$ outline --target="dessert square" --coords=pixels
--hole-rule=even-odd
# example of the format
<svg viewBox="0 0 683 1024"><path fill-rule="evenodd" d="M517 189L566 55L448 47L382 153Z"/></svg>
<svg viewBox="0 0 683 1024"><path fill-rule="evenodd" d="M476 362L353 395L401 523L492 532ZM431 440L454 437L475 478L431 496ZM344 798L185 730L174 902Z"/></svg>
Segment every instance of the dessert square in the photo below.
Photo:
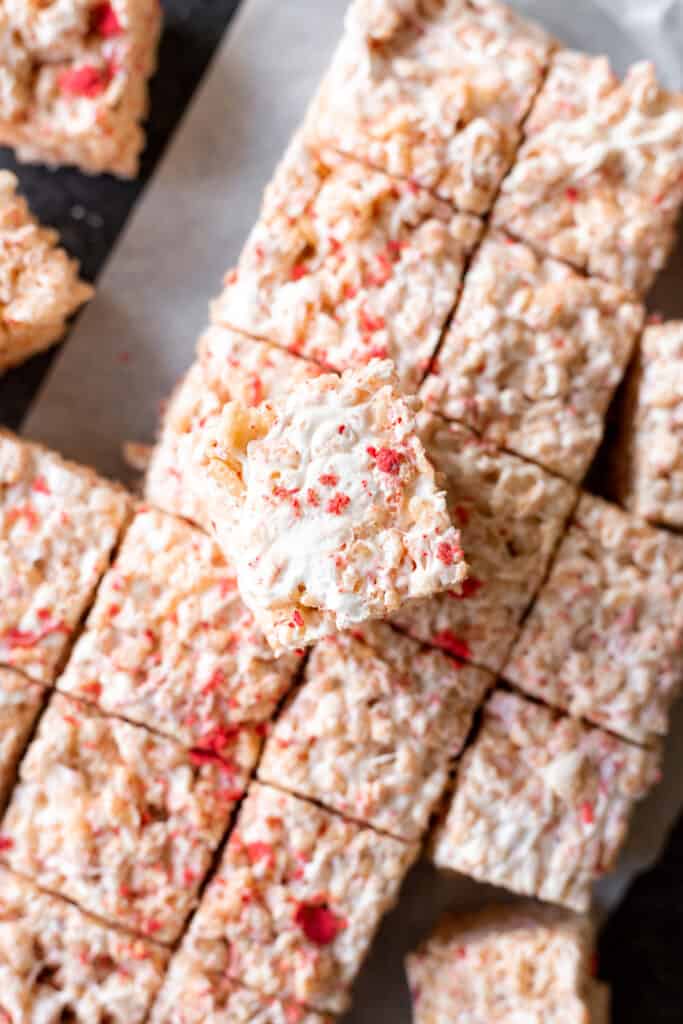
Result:
<svg viewBox="0 0 683 1024"><path fill-rule="evenodd" d="M404 601L448 588L457 589L467 573L457 531L450 523L444 492L438 490L435 475L416 432L414 402L400 395L391 362L374 360L366 367L339 375L322 375L283 395L279 402L252 408L230 402L208 432L202 462L197 471L202 474L207 505L217 539L234 563L242 598L255 615L276 652L310 643L324 635L394 612Z"/></svg>
<svg viewBox="0 0 683 1024"><path fill-rule="evenodd" d="M453 798L435 834L432 853L435 865L529 896L584 911L590 906L591 882L613 868L622 845L635 801L643 797L658 779L658 753L630 745L601 730L585 727L578 721L512 694L498 691L486 703L482 727L472 747L464 755L457 770Z"/></svg>
<svg viewBox="0 0 683 1024"><path fill-rule="evenodd" d="M427 650L383 624L375 624L371 636L342 634L319 642L306 665L303 683L282 711L266 743L258 771L259 779L316 801L349 818L409 841L419 839L446 785L450 767L464 745L476 711L495 678L479 668L460 665L439 652Z"/></svg>
<svg viewBox="0 0 683 1024"><path fill-rule="evenodd" d="M643 294L666 261L675 238L675 226L683 198L683 94L665 91L658 83L653 65L643 62L632 66L622 83L614 76L606 59L566 50L557 53L525 127L526 138L509 175L504 181L493 214L494 222L548 254Z"/></svg>
<svg viewBox="0 0 683 1024"><path fill-rule="evenodd" d="M126 534L114 564L101 583L95 603L58 685L61 691L98 704L100 708L171 736L185 745L221 751L224 742L229 748L242 725L266 722L290 686L300 659L291 652L278 660L240 598L234 573L213 540L186 522L149 507L139 510Z"/></svg>
<svg viewBox="0 0 683 1024"><path fill-rule="evenodd" d="M97 174L107 172L127 178L137 174L139 155L145 143L141 123L148 111L148 81L155 68L157 42L161 24L161 7L157 0L5 0L0 11L0 37L4 53L0 67L0 143L14 148L20 160L51 165L74 164L86 173Z"/></svg>
<svg viewBox="0 0 683 1024"><path fill-rule="evenodd" d="M230 976L267 996L292 999L320 1010L341 1011L348 1005L348 990L364 959L381 918L395 903L402 880L418 853L417 845L404 843L349 822L306 801L267 786L252 783L216 875L208 887L183 946L211 973Z"/></svg>
<svg viewBox="0 0 683 1024"><path fill-rule="evenodd" d="M583 478L603 436L605 414L613 394L622 377L643 321L644 311L625 290L603 281L584 277L558 261L542 258L526 246L495 232L484 241L467 276L461 302L438 355L436 368L422 387L426 406L452 419L461 421L489 440L576 482Z"/></svg>
<svg viewBox="0 0 683 1024"><path fill-rule="evenodd" d="M506 678L525 692L637 742L650 743L667 732L669 709L683 682L683 539L652 527L600 499L583 494L547 579L503 671Z"/></svg>
<svg viewBox="0 0 683 1024"><path fill-rule="evenodd" d="M169 953L158 945L105 926L66 901L42 892L28 881L0 868L0 973L3 991L0 995L0 1018L10 1024L68 1021L78 1024L143 1024L163 977Z"/></svg>
<svg viewBox="0 0 683 1024"><path fill-rule="evenodd" d="M96 475L90 468L71 463L39 445L30 444L5 431L0 431L0 661L48 685L53 682L68 652L75 627L88 606L129 513L131 500L123 489Z"/></svg>
<svg viewBox="0 0 683 1024"><path fill-rule="evenodd" d="M438 646L460 658L473 661L498 674L508 657L527 608L540 587L557 544L577 496L574 487L535 464L502 451L458 423L448 423L435 415L419 414L420 433L428 456L445 482L451 516L461 532L461 540L470 571L459 592L450 590L403 606L391 620L418 640Z"/></svg>
<svg viewBox="0 0 683 1024"><path fill-rule="evenodd" d="M492 2L457 0L426 4L420 0L385 3L355 0L347 15L346 32L307 119L307 135L314 143L328 145L390 173L430 189L459 208L483 215L490 207L501 180L513 160L520 138L519 127L539 86L550 53L551 40L539 27L524 21L507 6Z"/></svg>
<svg viewBox="0 0 683 1024"><path fill-rule="evenodd" d="M3 855L10 867L35 879L37 883L78 903L85 910L160 941L173 942L179 934L235 806L242 795L258 755L259 741L254 732L243 729L213 750L188 749L137 726L101 714L88 705L57 693L52 699L20 767L20 777L1 827Z"/></svg>
<svg viewBox="0 0 683 1024"><path fill-rule="evenodd" d="M15 780L16 769L44 700L45 690L39 684L32 682L26 677L11 669L0 668L0 812L4 807Z"/></svg>
<svg viewBox="0 0 683 1024"><path fill-rule="evenodd" d="M266 191L260 217L243 250L237 268L226 276L224 290L212 307L212 319L279 344L328 368L340 370L363 365L373 358L389 358L395 362L404 392L416 392L458 295L466 261L479 238L482 224L477 218L458 213L425 190L328 151L309 150L297 136Z"/></svg>

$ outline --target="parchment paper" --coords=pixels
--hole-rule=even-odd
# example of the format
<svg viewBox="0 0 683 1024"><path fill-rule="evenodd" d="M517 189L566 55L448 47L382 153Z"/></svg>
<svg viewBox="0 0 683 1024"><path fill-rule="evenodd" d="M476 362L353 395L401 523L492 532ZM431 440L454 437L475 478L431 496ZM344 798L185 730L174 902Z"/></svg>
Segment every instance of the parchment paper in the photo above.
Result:
<svg viewBox="0 0 683 1024"><path fill-rule="evenodd" d="M207 302L218 291L222 274L236 258L259 207L260 194L318 82L340 33L347 0L245 0L159 169L138 206L99 283L98 295L83 314L28 416L23 432L111 475L127 479L120 446L126 439L152 441L160 404L191 361L196 338L207 320ZM642 56L655 60L663 80L672 87L683 88L683 0L520 0L517 6L546 25L570 45L592 52L607 52L618 71ZM475 905L503 895L466 880L441 876L422 863L409 876L399 909L386 921L356 990L355 1008L347 1019L355 1024L409 1023L411 1013L402 970L402 955L423 936L443 908ZM603 911L614 905L633 876L654 859L683 802L683 706L676 713L661 787L640 807L619 871L597 887L597 904ZM680 287L683 270L681 250L655 292L656 306L670 315L683 315Z"/></svg>

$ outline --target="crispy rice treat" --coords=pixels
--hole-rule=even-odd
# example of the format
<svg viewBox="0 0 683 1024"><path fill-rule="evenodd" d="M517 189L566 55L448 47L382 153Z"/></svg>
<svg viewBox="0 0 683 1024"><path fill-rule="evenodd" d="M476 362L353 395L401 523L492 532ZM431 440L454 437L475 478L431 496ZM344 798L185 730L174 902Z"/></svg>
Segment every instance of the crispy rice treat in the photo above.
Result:
<svg viewBox="0 0 683 1024"><path fill-rule="evenodd" d="M40 721L38 732L20 766L20 778L2 825L1 845L10 866L35 878L38 884L72 899L84 909L161 941L172 941L178 936L237 800L241 797L260 748L255 733L242 729L215 750L188 749L121 720L102 716L88 705L57 694Z"/></svg>
<svg viewBox="0 0 683 1024"><path fill-rule="evenodd" d="M587 271L643 293L665 263L675 237L675 225L683 197L683 94L666 92L657 83L653 66L647 63L634 64L621 84L611 72L607 59L564 50L555 56L550 72L526 124L526 138L511 173L506 178L494 210L494 221L543 251Z"/></svg>
<svg viewBox="0 0 683 1024"><path fill-rule="evenodd" d="M627 292L611 284L581 276L562 263L537 256L531 249L495 232L484 241L469 272L458 311L439 353L436 370L426 381L422 393L428 407L469 426L488 439L578 483L583 478L602 437L606 410L625 369L643 321L643 309Z"/></svg>
<svg viewBox="0 0 683 1024"><path fill-rule="evenodd" d="M0 1019L6 1024L49 1024L68 1021L74 1024L142 1024L162 980L168 956L165 950L155 944L109 928L65 901L42 892L29 882L0 868Z"/></svg>
<svg viewBox="0 0 683 1024"><path fill-rule="evenodd" d="M406 600L447 588L458 589L467 573L457 532L449 521L445 494L438 490L434 472L415 431L414 402L401 396L390 362L374 361L362 370L319 376L283 397L278 406L265 402L257 410L230 402L210 434L199 471L204 474L207 502L217 538L234 561L242 597L254 613L276 651L312 642L321 636L394 611Z"/></svg>
<svg viewBox="0 0 683 1024"><path fill-rule="evenodd" d="M669 708L683 681L683 540L649 526L599 498L583 495L550 572L503 672L519 688L577 716L581 716L637 742L650 743L667 732Z"/></svg>
<svg viewBox="0 0 683 1024"><path fill-rule="evenodd" d="M53 682L70 645L72 632L87 607L108 561L130 509L130 499L123 489L96 475L91 469L68 462L40 445L30 444L5 431L0 431L0 662L14 666L47 685Z"/></svg>
<svg viewBox="0 0 683 1024"><path fill-rule="evenodd" d="M393 906L405 874L418 853L418 845L403 843L346 821L310 803L267 786L252 784L217 873L208 887L184 945L190 956L200 961L208 973L232 977L268 996L291 999L321 1010L342 1011L348 1004L348 990L362 963L382 917Z"/></svg>
<svg viewBox="0 0 683 1024"><path fill-rule="evenodd" d="M449 1024L460 1020L478 1024L510 1024L513 1020L531 1024L602 1024L601 1018L593 1016L589 1009L596 984L591 977L593 934L588 920L557 908L528 903L509 906L493 906L474 913L445 916L419 949L406 958L406 970L413 1000L413 1019L416 1024Z"/></svg>
<svg viewBox="0 0 683 1024"><path fill-rule="evenodd" d="M438 867L454 870L484 882L583 911L589 907L591 882L613 867L622 844L634 802L644 796L658 778L658 754L628 744L600 730L584 727L581 723L512 694L497 691L485 706L483 725L472 747L463 756L456 775L454 796L433 840L433 859Z"/></svg>
<svg viewBox="0 0 683 1024"><path fill-rule="evenodd" d="M419 414L420 433L430 460L445 479L451 516L459 528L470 571L459 593L449 591L405 605L392 617L396 624L419 640L436 645L463 659L475 661L498 674L509 654L525 612L539 588L576 497L575 488L536 465L499 450L464 427L427 414Z"/></svg>
<svg viewBox="0 0 683 1024"><path fill-rule="evenodd" d="M4 808L7 798L15 780L16 769L36 719L42 707L45 691L39 684L32 682L21 674L11 669L0 668L0 812Z"/></svg>
<svg viewBox="0 0 683 1024"><path fill-rule="evenodd" d="M259 768L259 778L317 801L346 816L406 840L419 839L446 784L449 769L464 744L474 714L494 680L484 670L462 666L438 652L424 649L408 638L396 635L388 625L376 624L371 639L377 649L346 633L320 642L308 662L304 682L280 716L268 741Z"/></svg>
<svg viewBox="0 0 683 1024"><path fill-rule="evenodd" d="M329 152L322 155L305 147L296 137L265 194L260 218L244 247L237 269L227 274L224 291L212 306L212 319L275 342L326 367L341 370L366 364L373 357L393 359L405 392L416 392L458 295L466 261L481 233L479 219L458 213L425 190Z"/></svg>
<svg viewBox="0 0 683 1024"><path fill-rule="evenodd" d="M290 685L300 660L293 653L276 660L268 643L240 598L235 577L214 541L188 523L153 509L140 510L126 535L114 565L101 584L96 601L66 669L58 683L60 689L97 704L103 709L170 735L186 745L203 747L220 753L224 744L230 748L241 725L266 721Z"/></svg>
<svg viewBox="0 0 683 1024"><path fill-rule="evenodd" d="M161 23L161 8L157 0L1 0L0 15L0 143L16 148L18 159L52 165L74 164L87 173L109 172L126 178L136 175L139 155L144 145L144 134L140 124L146 115L148 104L147 81L156 64L156 46Z"/></svg>
<svg viewBox="0 0 683 1024"><path fill-rule="evenodd" d="M347 15L346 32L307 119L306 133L313 144L326 144L395 175L428 188L463 210L486 213L519 145L519 127L537 91L550 51L551 41L540 28L526 22L501 3L458 0L355 0Z"/></svg>

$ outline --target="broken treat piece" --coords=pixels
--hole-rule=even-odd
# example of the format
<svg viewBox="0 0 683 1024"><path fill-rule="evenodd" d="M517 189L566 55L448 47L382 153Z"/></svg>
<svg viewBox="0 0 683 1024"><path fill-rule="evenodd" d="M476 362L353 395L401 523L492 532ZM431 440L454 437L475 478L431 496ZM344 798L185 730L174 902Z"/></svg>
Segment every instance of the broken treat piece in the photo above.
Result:
<svg viewBox="0 0 683 1024"><path fill-rule="evenodd" d="M502 178L512 161L520 139L519 127L540 84L553 43L541 28L525 21L503 3L456 0L428 4L418 0L396 0L379 4L374 0L355 0L348 12L345 34L309 113L304 131L313 145L328 145L385 171L430 189L459 208L481 214L488 212Z"/></svg>
<svg viewBox="0 0 683 1024"><path fill-rule="evenodd" d="M460 761L456 774L454 795L434 837L432 856L436 865L516 892L584 911L590 905L591 883L614 867L635 801L645 796L659 777L657 754L635 746L510 693L496 692L485 705L482 727L473 744Z"/></svg>
<svg viewBox="0 0 683 1024"><path fill-rule="evenodd" d="M374 357L394 360L404 392L416 392L459 294L465 264L481 233L481 221L458 213L426 191L333 153L310 150L296 137L265 194L261 215L243 250L237 268L227 275L223 292L212 306L212 319L282 345L300 355L337 370L362 366Z"/></svg>
<svg viewBox="0 0 683 1024"><path fill-rule="evenodd" d="M83 909L160 941L173 942L179 935L212 858L257 759L260 743L255 731L244 728L211 748L189 750L172 741L115 718L105 717L86 704L58 694L53 697L20 767L20 777L0 829L0 850L11 867L34 878L38 884L76 901Z"/></svg>
<svg viewBox="0 0 683 1024"><path fill-rule="evenodd" d="M479 668L460 665L439 652L425 649L410 639L396 634L388 625L377 623L369 630L327 638L314 647L302 684L280 715L266 744L258 772L260 779L316 801L351 818L405 840L419 839L444 789L450 768L463 747L476 711L495 678Z"/></svg>
<svg viewBox="0 0 683 1024"><path fill-rule="evenodd" d="M183 945L185 954L202 963L207 974L232 977L267 996L295 1000L320 1010L341 1011L348 1005L350 987L364 959L381 918L395 904L402 881L420 847L404 843L349 822L306 801L267 786L252 783L215 878L209 884Z"/></svg>
<svg viewBox="0 0 683 1024"><path fill-rule="evenodd" d="M607 1016L593 1013L595 982L592 976L594 931L588 919L558 908L531 903L487 907L474 913L445 915L435 930L417 950L406 957L406 971L413 1001L413 1024L450 1024L458 1020L491 1024L510 1024L513 1020L533 1024L607 1024ZM609 996L607 986L599 986Z"/></svg>
<svg viewBox="0 0 683 1024"><path fill-rule="evenodd" d="M675 227L683 198L683 94L667 92L658 85L652 64L634 64L621 84L612 73L606 58L563 50L555 55L550 71L525 126L526 139L510 173L504 181L493 214L493 221L551 256L563 259L589 273L644 293L666 261L675 239Z"/></svg>
<svg viewBox="0 0 683 1024"><path fill-rule="evenodd" d="M555 558L547 581L541 590L503 673L515 686L574 715L584 717L634 741L648 743L667 733L669 709L683 682L683 539L648 525L600 499L584 493Z"/></svg>
<svg viewBox="0 0 683 1024"><path fill-rule="evenodd" d="M457 590L467 573L457 530L449 522L445 494L438 490L434 472L415 431L414 402L398 394L398 383L389 362L374 361L360 370L317 377L285 395L278 404L265 403L255 409L231 402L209 432L198 473L203 473L207 504L218 539L235 565L240 591L276 651L308 644L322 636L395 611L404 601L448 588Z"/></svg>
<svg viewBox="0 0 683 1024"><path fill-rule="evenodd" d="M241 724L265 722L290 686L300 660L292 652L277 660L239 595L235 576L214 541L188 523L151 508L140 509L126 534L114 564L101 583L95 603L58 686L63 691L98 704L102 709L172 736L184 744L221 752L223 743L229 748Z"/></svg>
<svg viewBox="0 0 683 1024"><path fill-rule="evenodd" d="M5 0L0 9L0 43L3 49L0 64L0 143L14 148L19 159L51 165L74 164L87 173L97 174L107 172L127 178L137 174L139 155L145 143L141 122L148 111L148 79L155 69L157 41L161 25L161 8L158 0Z"/></svg>
<svg viewBox="0 0 683 1024"><path fill-rule="evenodd" d="M495 232L485 239L467 276L461 302L439 353L436 367L424 384L422 394L427 407L474 429L485 438L577 483L584 477L603 436L605 412L626 368L643 321L644 309L628 292L607 282L584 277L558 261L540 257L528 247Z"/></svg>
<svg viewBox="0 0 683 1024"><path fill-rule="evenodd" d="M0 668L0 813L3 809L15 780L16 769L44 700L45 692L44 688L21 674L11 669Z"/></svg>
<svg viewBox="0 0 683 1024"><path fill-rule="evenodd" d="M524 615L544 579L551 558L577 496L574 487L536 465L500 450L462 426L422 412L418 419L420 435L430 460L445 480L451 517L461 532L461 541L468 560L469 574L459 592L445 591L428 599L407 603L391 619L415 638L440 647L459 658L472 661L498 674L508 657Z"/></svg>
<svg viewBox="0 0 683 1024"><path fill-rule="evenodd" d="M16 667L43 684L52 684L70 647L73 631L89 604L130 511L130 498L123 489L96 475L91 469L67 461L39 445L28 443L5 431L0 431L0 662Z"/></svg>
<svg viewBox="0 0 683 1024"><path fill-rule="evenodd" d="M0 867L0 1019L7 1024L38 1024L44 1022L71 1021L78 1024L143 1024L163 977L168 958L167 951L155 944L108 927L64 900L41 891L28 881Z"/></svg>

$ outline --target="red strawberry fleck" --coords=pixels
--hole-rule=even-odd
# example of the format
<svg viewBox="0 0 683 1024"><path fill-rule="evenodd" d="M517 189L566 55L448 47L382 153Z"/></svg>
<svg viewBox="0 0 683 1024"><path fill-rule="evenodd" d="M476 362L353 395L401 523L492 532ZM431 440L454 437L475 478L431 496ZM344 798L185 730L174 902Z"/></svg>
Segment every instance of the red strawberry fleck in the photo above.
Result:
<svg viewBox="0 0 683 1024"><path fill-rule="evenodd" d="M230 762L220 756L219 754L197 748L192 748L188 754L190 762L196 767L200 767L208 765L212 765L216 767L223 773L233 775L236 767Z"/></svg>
<svg viewBox="0 0 683 1024"><path fill-rule="evenodd" d="M400 467L404 457L400 452L387 448L383 448L378 451L376 458L377 467L382 471L392 475L396 475L400 472Z"/></svg>
<svg viewBox="0 0 683 1024"><path fill-rule="evenodd" d="M275 854L272 846L265 842L259 841L255 841L247 844L245 848L250 861L253 863L261 861L266 861L266 867L272 867L275 861Z"/></svg>
<svg viewBox="0 0 683 1024"><path fill-rule="evenodd" d="M360 309L359 314L360 325L363 332L371 334L384 329L386 326L386 320L381 316L374 317L364 309Z"/></svg>
<svg viewBox="0 0 683 1024"><path fill-rule="evenodd" d="M307 491L306 499L308 504L314 507L319 506L320 502L319 496L315 490L310 487Z"/></svg>
<svg viewBox="0 0 683 1024"><path fill-rule="evenodd" d="M33 480L32 489L37 492L47 495L51 494L51 492L44 476L40 475Z"/></svg>
<svg viewBox="0 0 683 1024"><path fill-rule="evenodd" d="M198 746L214 753L219 753L231 745L235 737L239 731L239 727L215 726L206 733L199 739Z"/></svg>
<svg viewBox="0 0 683 1024"><path fill-rule="evenodd" d="M580 813L582 822L586 825L592 825L594 822L594 809L593 804L589 801L584 801L581 806Z"/></svg>
<svg viewBox="0 0 683 1024"><path fill-rule="evenodd" d="M468 577L462 584L460 593L452 592L452 596L460 600L466 599L475 595L484 586L484 582L475 577Z"/></svg>
<svg viewBox="0 0 683 1024"><path fill-rule="evenodd" d="M319 476L319 481L322 485L334 487L338 484L339 480L338 476L334 473L326 473Z"/></svg>
<svg viewBox="0 0 683 1024"><path fill-rule="evenodd" d="M453 564L461 553L460 548L455 544L446 541L442 541L437 546L436 553L437 557L444 565L449 566Z"/></svg>
<svg viewBox="0 0 683 1024"><path fill-rule="evenodd" d="M301 264L297 264L292 267L290 274L290 280L294 281L298 281L305 276L309 275L309 270L305 265Z"/></svg>
<svg viewBox="0 0 683 1024"><path fill-rule="evenodd" d="M471 656L471 650L466 642L458 638L451 630L445 629L435 634L432 638L432 642L437 646L451 654L462 659L469 659Z"/></svg>
<svg viewBox="0 0 683 1024"><path fill-rule="evenodd" d="M301 929L308 940L319 946L329 945L347 925L346 919L338 916L326 904L312 904L301 902L295 912L294 921Z"/></svg>
<svg viewBox="0 0 683 1024"><path fill-rule="evenodd" d="M326 508L329 513L339 515L347 508L350 503L350 499L347 495L337 492L328 502Z"/></svg>
<svg viewBox="0 0 683 1024"><path fill-rule="evenodd" d="M14 845L14 841L9 837L0 835L0 851L6 851L11 849Z"/></svg>
<svg viewBox="0 0 683 1024"><path fill-rule="evenodd" d="M61 72L58 77L58 85L62 93L73 96L79 96L92 99L101 94L106 88L110 80L110 74L108 70L91 65L84 65L79 68L68 69Z"/></svg>
<svg viewBox="0 0 683 1024"><path fill-rule="evenodd" d="M565 196L569 202L576 202L579 196L579 193L577 189L573 187L568 187L565 191Z"/></svg>
<svg viewBox="0 0 683 1024"><path fill-rule="evenodd" d="M105 38L110 38L119 35L122 31L122 27L117 15L110 2L104 2L95 7L92 13L91 27L94 32Z"/></svg>
<svg viewBox="0 0 683 1024"><path fill-rule="evenodd" d="M295 609L292 617L294 624L298 627L304 627L304 621L303 617L301 613L298 609Z"/></svg>

